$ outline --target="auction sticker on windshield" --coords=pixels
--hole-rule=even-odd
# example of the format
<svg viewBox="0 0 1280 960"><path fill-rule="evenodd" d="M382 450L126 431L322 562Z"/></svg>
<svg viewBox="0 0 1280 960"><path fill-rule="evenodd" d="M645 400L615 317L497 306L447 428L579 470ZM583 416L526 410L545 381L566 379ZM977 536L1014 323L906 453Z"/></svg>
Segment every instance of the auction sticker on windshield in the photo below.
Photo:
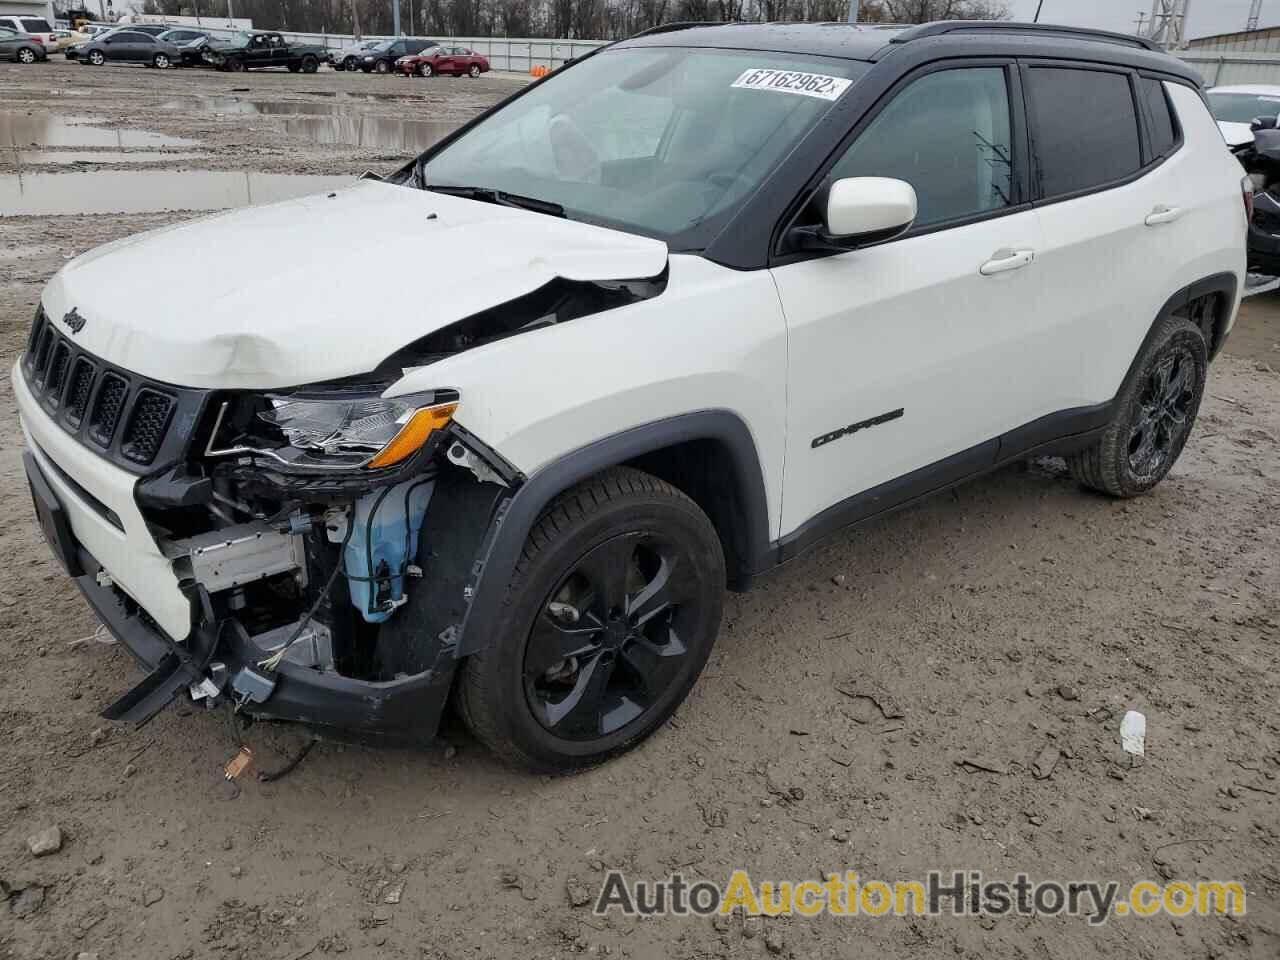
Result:
<svg viewBox="0 0 1280 960"><path fill-rule="evenodd" d="M797 94L835 101L853 82L845 78L803 72L764 68L750 68L742 73L731 86L735 88L773 91Z"/></svg>

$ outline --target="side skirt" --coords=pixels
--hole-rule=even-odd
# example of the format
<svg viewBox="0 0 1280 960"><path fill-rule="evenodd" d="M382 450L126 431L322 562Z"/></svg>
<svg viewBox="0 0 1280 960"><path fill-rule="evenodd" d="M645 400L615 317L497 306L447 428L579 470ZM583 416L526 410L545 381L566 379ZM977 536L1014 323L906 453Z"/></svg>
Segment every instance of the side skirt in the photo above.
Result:
<svg viewBox="0 0 1280 960"><path fill-rule="evenodd" d="M788 561L829 535L913 504L952 487L995 470L1011 462L1035 455L1065 455L1085 448L1095 441L1112 418L1112 401L1098 405L1074 408L1048 415L1000 436L852 496L826 509L771 545L772 567Z"/></svg>

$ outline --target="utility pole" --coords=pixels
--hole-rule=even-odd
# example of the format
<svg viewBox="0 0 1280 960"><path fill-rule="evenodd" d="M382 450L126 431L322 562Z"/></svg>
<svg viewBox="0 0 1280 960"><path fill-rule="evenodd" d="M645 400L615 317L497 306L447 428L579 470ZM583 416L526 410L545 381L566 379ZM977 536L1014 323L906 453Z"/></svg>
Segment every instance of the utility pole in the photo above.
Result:
<svg viewBox="0 0 1280 960"><path fill-rule="evenodd" d="M1154 0L1148 36L1169 50L1176 49L1182 46L1185 38L1185 26L1191 0Z"/></svg>
<svg viewBox="0 0 1280 960"><path fill-rule="evenodd" d="M1246 27L1246 31L1254 31L1258 29L1260 20L1262 4L1262 0L1253 0L1248 16Z"/></svg>
<svg viewBox="0 0 1280 960"><path fill-rule="evenodd" d="M401 35L400 12L400 4L399 0L392 0L393 26L393 35L398 37Z"/></svg>
<svg viewBox="0 0 1280 960"><path fill-rule="evenodd" d="M849 0L848 6L847 23L855 24L859 22L859 14L860 0Z"/></svg>

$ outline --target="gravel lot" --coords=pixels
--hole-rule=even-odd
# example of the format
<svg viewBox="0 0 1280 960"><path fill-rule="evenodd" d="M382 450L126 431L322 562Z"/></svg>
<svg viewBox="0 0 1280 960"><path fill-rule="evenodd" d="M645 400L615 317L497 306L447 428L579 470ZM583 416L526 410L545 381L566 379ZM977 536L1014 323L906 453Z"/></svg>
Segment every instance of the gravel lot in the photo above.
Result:
<svg viewBox="0 0 1280 960"><path fill-rule="evenodd" d="M236 750L223 715L180 705L138 732L99 720L98 710L139 678L127 653L92 637L95 622L38 537L22 475L20 431L10 391L0 401L0 467L6 496L0 547L0 870L0 958L320 957L339 954L414 958L614 956L863 958L1277 957L1280 953L1280 293L1251 300L1212 376L1198 425L1173 475L1149 497L1121 504L1080 491L1054 460L1006 470L823 545L728 600L723 634L704 676L675 721L634 754L577 778L535 778L499 767L454 724L431 752L399 752L321 743L288 779L227 785L221 767ZM395 166L433 123L454 124L517 88L524 78L406 80L325 72L312 76L80 68L60 61L31 69L0 63L0 116L36 111L196 141L197 160L170 150L146 168L343 176ZM1247 918L1116 920L1097 928L1075 918L799 919L717 925L705 919L595 917L579 902L614 865L634 876L724 880L738 866L760 879L805 879L855 869L866 879L915 878L934 868L1043 879L1240 879L1249 891ZM69 256L192 213L116 215L0 217L0 357L7 372L22 345L42 286ZM257 725L247 735L261 769L281 766L306 740L297 730ZM1131 707L1148 715L1148 762L1133 768L1119 746L1118 720ZM38 859L28 852L27 837L54 824L62 830L61 850ZM19 153L0 134L0 192L17 181ZM57 166L70 192L87 166ZM882 707L840 691L879 688ZM124 152L105 171L137 169ZM1044 780L1032 764L1057 759Z"/></svg>

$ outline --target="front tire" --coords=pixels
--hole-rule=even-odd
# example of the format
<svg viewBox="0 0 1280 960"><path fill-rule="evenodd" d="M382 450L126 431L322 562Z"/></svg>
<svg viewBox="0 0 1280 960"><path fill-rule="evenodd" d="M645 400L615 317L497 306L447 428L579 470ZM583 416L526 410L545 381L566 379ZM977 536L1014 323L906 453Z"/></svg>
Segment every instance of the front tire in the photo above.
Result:
<svg viewBox="0 0 1280 960"><path fill-rule="evenodd" d="M1204 391L1208 366L1208 350L1202 331L1188 319L1173 317L1166 319L1140 353L1117 398L1114 418L1095 445L1068 458L1069 469L1080 484L1116 497L1129 498L1148 492L1166 476L1182 451L1193 426Z"/></svg>
<svg viewBox="0 0 1280 960"><path fill-rule="evenodd" d="M423 78L430 78L433 74L434 70L430 63L421 63L418 67L418 75Z"/></svg>
<svg viewBox="0 0 1280 960"><path fill-rule="evenodd" d="M564 772L592 766L635 746L662 725L679 706L705 665L719 629L725 574L721 542L707 517L691 499L660 479L632 468L616 467L591 478L556 498L531 530L510 583L491 646L464 662L458 688L458 711L475 736L505 761L539 771Z"/></svg>
<svg viewBox="0 0 1280 960"><path fill-rule="evenodd" d="M236 73L243 72L245 68L243 62L238 59L231 59L225 62L224 69L228 72Z"/></svg>
<svg viewBox="0 0 1280 960"><path fill-rule="evenodd" d="M105 55L100 51L95 50L90 52L88 56L88 62L95 67L104 65L106 60Z"/></svg>

